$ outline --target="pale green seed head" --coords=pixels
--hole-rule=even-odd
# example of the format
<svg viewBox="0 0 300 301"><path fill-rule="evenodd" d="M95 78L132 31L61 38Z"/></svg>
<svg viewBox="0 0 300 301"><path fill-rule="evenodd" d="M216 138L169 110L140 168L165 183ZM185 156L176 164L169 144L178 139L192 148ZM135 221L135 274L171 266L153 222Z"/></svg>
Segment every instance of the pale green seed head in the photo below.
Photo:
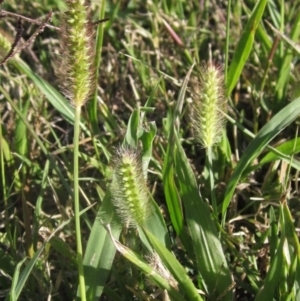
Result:
<svg viewBox="0 0 300 301"><path fill-rule="evenodd" d="M219 142L225 123L225 119L222 113L227 111L227 105L224 92L224 79L220 69L211 63L203 65L200 69L199 76L194 83L194 91L192 109L192 122L195 136L202 146L206 148L210 147Z"/></svg>
<svg viewBox="0 0 300 301"><path fill-rule="evenodd" d="M125 224L135 227L143 225L147 219L151 210L147 187L142 170L141 159L137 150L130 148L120 148L117 153L114 170L112 183L111 184L111 191L113 203L120 218Z"/></svg>
<svg viewBox="0 0 300 301"><path fill-rule="evenodd" d="M93 36L88 14L87 8L84 4L84 1L76 0L67 0L68 9L65 13L64 20L62 48L63 46L62 62L59 74L62 88L66 96L72 103L75 107L83 105L87 100L94 84L94 75L93 60L94 56L93 45Z"/></svg>

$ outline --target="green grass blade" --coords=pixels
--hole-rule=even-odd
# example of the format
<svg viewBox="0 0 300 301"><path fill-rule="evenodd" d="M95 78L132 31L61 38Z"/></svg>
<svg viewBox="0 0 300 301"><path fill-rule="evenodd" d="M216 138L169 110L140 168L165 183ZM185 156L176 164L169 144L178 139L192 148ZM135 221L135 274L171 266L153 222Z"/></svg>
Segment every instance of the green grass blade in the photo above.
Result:
<svg viewBox="0 0 300 301"><path fill-rule="evenodd" d="M20 270L22 265L26 260L27 258L25 257L18 263L15 269L14 274L12 280L11 291L10 289L9 300L12 301L17 301L18 298L20 294L20 292L18 289L19 282ZM9 299L7 298L6 298L7 300Z"/></svg>
<svg viewBox="0 0 300 301"><path fill-rule="evenodd" d="M223 204L222 210L223 218L223 223L225 220L226 211L230 202L237 184L243 172L249 165L253 161L275 136L279 134L281 131L298 117L300 113L300 97L293 101L279 112L261 129L257 135L252 141L244 153L236 167L228 183Z"/></svg>
<svg viewBox="0 0 300 301"><path fill-rule="evenodd" d="M68 121L73 124L74 118L74 109L66 99L52 86L37 75L33 72L27 64L21 60L13 60L14 64L20 71L28 76L41 91L47 98L50 102L66 119Z"/></svg>
<svg viewBox="0 0 300 301"><path fill-rule="evenodd" d="M268 0L261 0L257 2L257 3L246 25L242 35L239 41L235 52L228 72L227 79L227 95L230 95L238 80L242 71L251 51L254 42L255 32L260 22L265 9L266 4Z"/></svg>
<svg viewBox="0 0 300 301"><path fill-rule="evenodd" d="M214 222L211 217L208 207L204 202L200 196L197 183L191 167L180 143L177 138L176 142L177 150L175 154L176 162L175 172L178 177L180 185L180 191L185 211L185 214L189 230L193 243L198 269L208 288L208 292L213 295L212 298L216 298L222 296L222 300L232 300L232 293L229 288L232 284L230 273L222 247L221 242L219 241Z"/></svg>
<svg viewBox="0 0 300 301"><path fill-rule="evenodd" d="M169 124L169 132L167 152L166 153L163 166L163 177L164 191L169 212L172 223L176 232L179 236L182 234L183 228L183 219L182 208L180 198L176 187L174 181L174 177L173 162L174 154L173 156L174 147L175 131L179 126L179 119L182 109L185 97L185 94L190 76L193 69L194 65L192 65L186 76L181 88L175 110L171 120Z"/></svg>
<svg viewBox="0 0 300 301"><path fill-rule="evenodd" d="M18 59L19 60L13 60L14 64L17 68L28 76L46 97L56 110L61 113L64 118L71 124L75 123L74 122L74 117L75 113L74 109L70 104L68 100L52 86L40 77L34 73L26 63ZM81 129L89 136L91 135L89 130L83 121L81 121L80 124ZM105 154L108 159L109 157L109 153L104 145L97 139L97 142L102 150Z"/></svg>
<svg viewBox="0 0 300 301"><path fill-rule="evenodd" d="M291 157L290 155L293 154L293 150L292 152L288 154L284 153L284 147L283 152L280 151L280 147L274 148L267 144L266 148L272 152L270 153L274 153L274 155L270 155L270 158L268 156L268 160L270 159L270 161L264 161L261 163L264 164L272 161L277 159L273 156L277 156L279 160L280 159L291 165L293 167L298 170L300 170L300 161L296 160L296 159ZM243 132L243 133L249 137L254 138L255 138L255 135L244 127L242 125L227 114L223 113L228 121L230 122ZM247 174L252 171L258 168L259 168L260 163L259 165L253 166L249 166L244 170L243 174ZM296 147L297 149L297 145L296 143Z"/></svg>
<svg viewBox="0 0 300 301"><path fill-rule="evenodd" d="M287 155L292 155L296 154L300 152L300 138L296 138L285 142L276 147L275 149L280 152ZM264 164L280 159L280 156L271 151L272 152L268 152L260 161L260 165L263 164ZM298 161L296 160L296 162L300 162Z"/></svg>
<svg viewBox="0 0 300 301"><path fill-rule="evenodd" d="M110 238L108 233L103 225L104 224L112 224L112 234L114 238L118 239L121 231L121 227L116 217L112 203L110 194L108 193L105 197L101 206L98 212L89 237L83 261L85 278L87 300L98 300L102 293L114 259L116 250L114 245Z"/></svg>
<svg viewBox="0 0 300 301"><path fill-rule="evenodd" d="M167 230L166 225L159 207L158 206L152 197L150 196L151 197L152 207L152 211L150 216L146 221L144 227L154 235L156 236L156 237L165 247L170 248L171 244L169 235ZM140 237L143 241L145 245L147 242L143 240L143 238L142 234Z"/></svg>

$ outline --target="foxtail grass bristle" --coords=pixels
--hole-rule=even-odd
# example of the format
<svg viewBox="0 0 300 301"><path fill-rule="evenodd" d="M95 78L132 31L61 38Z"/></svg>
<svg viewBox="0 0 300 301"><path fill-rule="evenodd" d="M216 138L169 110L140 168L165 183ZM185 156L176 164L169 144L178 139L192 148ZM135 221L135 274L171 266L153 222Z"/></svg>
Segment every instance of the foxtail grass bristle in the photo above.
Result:
<svg viewBox="0 0 300 301"><path fill-rule="evenodd" d="M91 93L94 83L94 70L93 66L94 62L93 32L87 7L82 0L67 0L68 9L65 13L64 18L64 23L62 27L62 54L61 65L59 69L58 74L63 92L75 107L82 106L87 100Z"/></svg>
<svg viewBox="0 0 300 301"><path fill-rule="evenodd" d="M224 78L220 68L211 63L201 65L199 76L192 87L194 92L193 96L192 115L192 123L195 136L198 141L204 148L208 148L219 142L225 125L225 119L222 113L227 111L227 105L224 90Z"/></svg>
<svg viewBox="0 0 300 301"><path fill-rule="evenodd" d="M113 178L111 185L111 191L113 203L119 216L123 223L132 227L143 226L151 210L150 205L150 199L149 199L147 186L143 175L141 159L138 150L127 147L121 147L117 152L114 169Z"/></svg>

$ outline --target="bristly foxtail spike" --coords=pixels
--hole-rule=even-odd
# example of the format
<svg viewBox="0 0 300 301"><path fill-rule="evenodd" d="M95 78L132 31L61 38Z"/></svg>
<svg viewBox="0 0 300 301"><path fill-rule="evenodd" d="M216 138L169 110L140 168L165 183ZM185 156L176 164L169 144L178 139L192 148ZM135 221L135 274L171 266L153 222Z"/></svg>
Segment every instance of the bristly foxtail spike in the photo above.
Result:
<svg viewBox="0 0 300 301"><path fill-rule="evenodd" d="M221 68L216 66L211 61L201 66L198 78L194 81L192 89L193 89L192 119L192 123L195 136L198 141L204 148L208 148L219 142L225 125L225 119L222 113L227 111L227 104L224 91L224 79Z"/></svg>
<svg viewBox="0 0 300 301"><path fill-rule="evenodd" d="M137 150L130 147L122 147L117 151L117 155L115 159L115 163L113 177L111 185L111 191L113 203L119 216L123 223L134 227L143 226L148 217L151 210L147 186L143 175L141 158L139 153Z"/></svg>
<svg viewBox="0 0 300 301"><path fill-rule="evenodd" d="M94 45L93 40L94 36L93 32L93 28L89 19L89 13L88 8L83 0L67 0L68 9L64 15L64 23L62 26L62 46L61 63L58 74L63 92L75 107L82 106L87 100L92 90L94 83Z"/></svg>

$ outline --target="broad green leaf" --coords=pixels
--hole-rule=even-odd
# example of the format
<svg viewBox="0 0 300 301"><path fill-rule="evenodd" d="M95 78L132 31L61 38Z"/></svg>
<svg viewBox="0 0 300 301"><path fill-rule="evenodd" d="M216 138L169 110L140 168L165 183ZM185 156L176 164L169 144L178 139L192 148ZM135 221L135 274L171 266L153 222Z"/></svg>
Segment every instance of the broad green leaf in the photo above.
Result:
<svg viewBox="0 0 300 301"><path fill-rule="evenodd" d="M83 261L86 289L87 300L98 300L102 293L113 263L116 251L115 247L104 225L110 224L112 229L112 234L114 238L118 239L121 231L120 223L115 214L111 199L110 193L107 193L98 212L89 237ZM76 296L79 297L79 289Z"/></svg>
<svg viewBox="0 0 300 301"><path fill-rule="evenodd" d="M225 194L225 198L223 202L222 212L223 216L223 224L225 221L226 211L233 195L234 191L243 172L260 153L276 135L278 135L281 131L298 117L300 113L300 97L299 97L284 108L279 112L261 129L257 135L251 142L246 150L242 156L233 173L228 183L227 184L227 188Z"/></svg>
<svg viewBox="0 0 300 301"><path fill-rule="evenodd" d="M208 207L201 198L196 180L191 167L178 138L176 141L177 150L175 154L176 161L175 168L176 175L178 176L182 201L185 210L185 215L192 241L197 262L199 272L208 288L208 293L212 299L222 296L222 300L232 300L233 296L230 289L232 282L230 273L220 240L218 238L217 232ZM191 256L194 250L189 250Z"/></svg>
<svg viewBox="0 0 300 301"><path fill-rule="evenodd" d="M152 197L151 195L150 198L152 205L151 207L152 211L150 216L146 221L144 227L154 235L156 236L156 237L165 247L170 248L171 244L169 234L167 230L165 222L159 207L158 206ZM149 251L151 251L151 248L149 248L148 241L144 239L143 232L144 231L139 231L140 237L143 242L145 246L147 246Z"/></svg>
<svg viewBox="0 0 300 301"><path fill-rule="evenodd" d="M227 95L230 95L238 80L251 51L253 46L255 33L264 12L266 4L268 0L261 0L257 2L247 23L241 37L239 41L230 66L229 68L227 80Z"/></svg>

